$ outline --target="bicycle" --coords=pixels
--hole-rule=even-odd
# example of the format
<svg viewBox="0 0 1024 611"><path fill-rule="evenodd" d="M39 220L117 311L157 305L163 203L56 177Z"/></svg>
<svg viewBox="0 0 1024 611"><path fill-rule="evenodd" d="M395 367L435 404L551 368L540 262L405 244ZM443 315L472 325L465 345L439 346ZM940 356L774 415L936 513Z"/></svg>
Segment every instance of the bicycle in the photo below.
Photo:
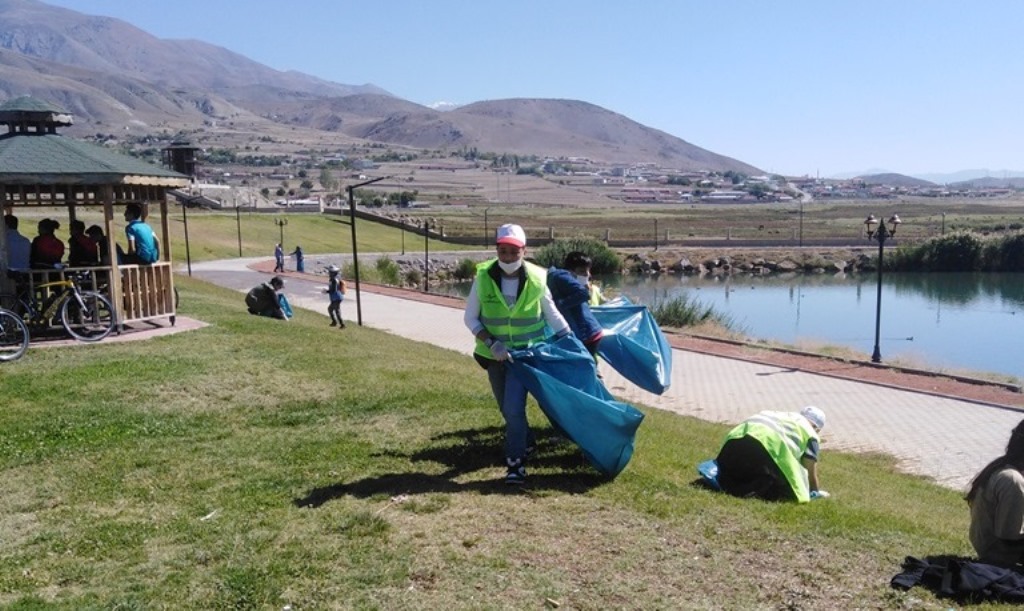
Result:
<svg viewBox="0 0 1024 611"><path fill-rule="evenodd" d="M0 362L17 360L23 356L27 350L29 343L29 330L23 319L16 312L0 307Z"/></svg>
<svg viewBox="0 0 1024 611"><path fill-rule="evenodd" d="M107 297L96 291L81 290L75 275L69 275L66 279L36 285L34 291L26 291L10 305L2 304L20 314L29 328L42 330L51 326L49 322L58 317L65 331L72 337L79 341L92 342L102 340L112 332L116 323L112 304ZM42 289L57 290L40 301L37 295L43 294Z"/></svg>

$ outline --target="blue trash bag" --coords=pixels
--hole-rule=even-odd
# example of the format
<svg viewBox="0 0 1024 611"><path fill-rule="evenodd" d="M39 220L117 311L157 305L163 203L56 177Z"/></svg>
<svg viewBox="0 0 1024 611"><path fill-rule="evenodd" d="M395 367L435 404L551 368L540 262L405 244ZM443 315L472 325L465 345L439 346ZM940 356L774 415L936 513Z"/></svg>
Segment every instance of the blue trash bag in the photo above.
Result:
<svg viewBox="0 0 1024 611"><path fill-rule="evenodd" d="M697 469L704 482L710 487L715 490L722 490L718 481L718 466L715 459L709 459L698 464Z"/></svg>
<svg viewBox="0 0 1024 611"><path fill-rule="evenodd" d="M524 350L513 350L507 366L537 400L542 410L556 429L560 430L579 447L589 462L604 475L615 477L625 468L632 456L636 431L645 416L633 406L614 399L597 377L593 358L579 340L571 335L550 343L539 344Z"/></svg>
<svg viewBox="0 0 1024 611"><path fill-rule="evenodd" d="M291 307L285 295L282 293L278 295L279 306L280 305L285 315L289 319L293 317L293 312Z"/></svg>
<svg viewBox="0 0 1024 611"><path fill-rule="evenodd" d="M598 345L599 355L628 380L645 390L660 395L668 389L671 383L672 361L672 348L646 306L633 304L623 297L600 306L594 306L590 309L604 330L604 336Z"/></svg>

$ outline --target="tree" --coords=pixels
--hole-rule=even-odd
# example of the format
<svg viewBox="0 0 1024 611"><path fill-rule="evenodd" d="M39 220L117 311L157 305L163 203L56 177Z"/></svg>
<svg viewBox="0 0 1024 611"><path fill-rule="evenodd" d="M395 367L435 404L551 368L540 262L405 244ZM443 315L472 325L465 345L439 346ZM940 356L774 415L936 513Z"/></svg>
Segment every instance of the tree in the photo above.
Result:
<svg viewBox="0 0 1024 611"><path fill-rule="evenodd" d="M325 167L320 171L319 181L322 187L327 191L332 191L336 190L338 183L329 168Z"/></svg>
<svg viewBox="0 0 1024 611"><path fill-rule="evenodd" d="M304 179L300 184L300 188L307 190L307 191L313 188L314 184L311 180L307 179Z"/></svg>

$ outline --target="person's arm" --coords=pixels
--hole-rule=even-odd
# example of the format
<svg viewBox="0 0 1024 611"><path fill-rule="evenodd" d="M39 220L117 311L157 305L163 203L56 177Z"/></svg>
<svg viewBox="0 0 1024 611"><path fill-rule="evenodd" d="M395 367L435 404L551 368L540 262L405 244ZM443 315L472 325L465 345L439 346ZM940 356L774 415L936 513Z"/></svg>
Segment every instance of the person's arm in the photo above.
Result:
<svg viewBox="0 0 1024 611"><path fill-rule="evenodd" d="M556 306L549 289L545 287L541 302L542 312L546 323L552 330L556 337L560 337L570 333L570 327Z"/></svg>
<svg viewBox="0 0 1024 611"><path fill-rule="evenodd" d="M473 335L482 341L486 342L490 335L486 330L480 319L480 305L476 279L474 279L467 297L464 315L464 323Z"/></svg>
<svg viewBox="0 0 1024 611"><path fill-rule="evenodd" d="M801 464L807 471L809 487L812 492L820 490L816 468L817 461L805 456L801 460Z"/></svg>

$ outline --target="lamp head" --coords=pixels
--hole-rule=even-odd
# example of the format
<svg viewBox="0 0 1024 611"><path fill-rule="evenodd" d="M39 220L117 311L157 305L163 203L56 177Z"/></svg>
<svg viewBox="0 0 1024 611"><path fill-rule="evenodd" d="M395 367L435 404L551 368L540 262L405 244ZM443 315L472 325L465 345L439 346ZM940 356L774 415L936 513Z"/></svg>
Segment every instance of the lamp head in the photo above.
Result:
<svg viewBox="0 0 1024 611"><path fill-rule="evenodd" d="M869 239L873 237L875 231L875 227L878 223L878 221L874 215L870 214L864 222L866 229L867 236Z"/></svg>
<svg viewBox="0 0 1024 611"><path fill-rule="evenodd" d="M890 224L889 233L890 235L894 235L896 231L898 225L902 223L902 221L897 214L893 214L889 220L889 226Z"/></svg>

